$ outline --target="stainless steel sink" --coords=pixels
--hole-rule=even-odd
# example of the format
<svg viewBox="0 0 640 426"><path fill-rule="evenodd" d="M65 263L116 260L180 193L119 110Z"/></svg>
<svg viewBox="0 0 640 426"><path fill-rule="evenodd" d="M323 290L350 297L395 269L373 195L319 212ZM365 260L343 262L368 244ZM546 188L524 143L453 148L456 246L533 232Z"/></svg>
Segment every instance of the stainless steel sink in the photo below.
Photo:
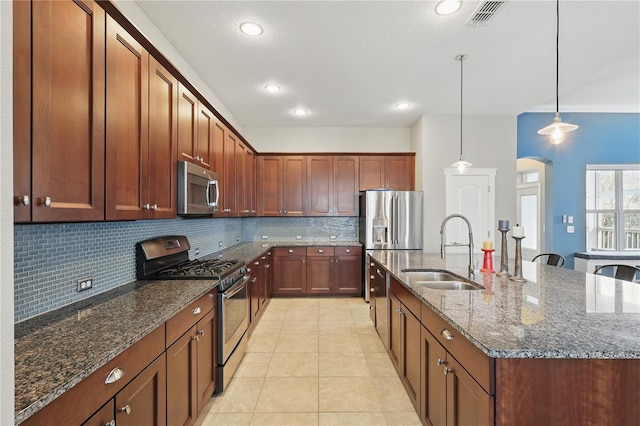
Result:
<svg viewBox="0 0 640 426"><path fill-rule="evenodd" d="M440 270L414 269L403 269L402 272L406 274L410 279L412 284L416 284L434 289L445 290L482 290L483 287L459 276Z"/></svg>

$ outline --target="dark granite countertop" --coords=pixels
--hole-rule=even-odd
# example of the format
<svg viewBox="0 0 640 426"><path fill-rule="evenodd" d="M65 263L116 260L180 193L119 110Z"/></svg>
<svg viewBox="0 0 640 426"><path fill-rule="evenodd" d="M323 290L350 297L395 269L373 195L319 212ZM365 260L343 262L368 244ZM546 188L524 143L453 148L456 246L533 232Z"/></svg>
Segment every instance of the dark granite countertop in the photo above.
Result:
<svg viewBox="0 0 640 426"><path fill-rule="evenodd" d="M136 281L54 311L15 324L15 423L19 424L148 334L188 305L218 285L216 280L169 280L165 281ZM270 248L280 246L360 246L360 242L328 241L270 241L242 243L216 253L221 257L238 259L245 262L250 262Z"/></svg>
<svg viewBox="0 0 640 426"><path fill-rule="evenodd" d="M595 252L576 252L573 257L586 259L591 260L640 260L640 252L614 252L599 251Z"/></svg>
<svg viewBox="0 0 640 426"><path fill-rule="evenodd" d="M640 284L526 261L523 262L523 275L529 282L519 283L488 273L478 273L473 281L484 286L484 290L462 290L454 291L434 290L413 282L411 277L401 270L411 268L442 269L467 278L467 255L447 255L447 260L441 260L439 254L426 254L421 251L367 251L394 276L452 326L490 357L503 358L573 358L640 359ZM511 258L509 264L511 269L514 263Z"/></svg>

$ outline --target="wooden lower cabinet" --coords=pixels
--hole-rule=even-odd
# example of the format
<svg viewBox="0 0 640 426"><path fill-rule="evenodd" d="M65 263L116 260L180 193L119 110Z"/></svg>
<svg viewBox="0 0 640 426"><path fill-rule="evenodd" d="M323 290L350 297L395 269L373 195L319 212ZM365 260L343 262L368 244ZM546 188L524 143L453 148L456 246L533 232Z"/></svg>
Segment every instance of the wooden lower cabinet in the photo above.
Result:
<svg viewBox="0 0 640 426"><path fill-rule="evenodd" d="M166 376L166 358L164 352L139 375L115 396L116 424L120 426L155 425L166 425L166 391L167 387Z"/></svg>
<svg viewBox="0 0 640 426"><path fill-rule="evenodd" d="M362 247L335 247L335 258L334 275L333 284L334 282L333 292L337 294L359 296L362 291Z"/></svg>
<svg viewBox="0 0 640 426"><path fill-rule="evenodd" d="M115 401L112 399L106 404L97 412L92 416L88 420L81 425L84 426L115 426Z"/></svg>
<svg viewBox="0 0 640 426"><path fill-rule="evenodd" d="M294 248L274 248L273 267L272 294L277 296L288 295L303 295L306 291L306 281L307 277L306 270L306 247L298 247Z"/></svg>
<svg viewBox="0 0 640 426"><path fill-rule="evenodd" d="M331 294L334 281L334 247L308 247L306 251L307 261L307 266L306 270L307 276L306 282L307 284L305 293L310 294Z"/></svg>

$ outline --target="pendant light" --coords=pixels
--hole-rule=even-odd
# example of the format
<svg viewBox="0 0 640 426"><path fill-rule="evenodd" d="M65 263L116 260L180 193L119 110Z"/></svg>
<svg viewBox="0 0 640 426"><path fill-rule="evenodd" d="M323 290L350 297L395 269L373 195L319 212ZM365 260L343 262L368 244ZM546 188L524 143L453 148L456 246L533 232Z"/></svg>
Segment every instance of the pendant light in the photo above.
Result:
<svg viewBox="0 0 640 426"><path fill-rule="evenodd" d="M559 0L556 0L556 113L552 123L537 132L538 134L545 135L551 135L551 144L560 144L564 139L564 134L578 129L577 125L562 122L559 112L559 92L558 88L559 84Z"/></svg>
<svg viewBox="0 0 640 426"><path fill-rule="evenodd" d="M455 57L456 60L460 62L460 155L459 160L452 164L451 167L456 167L460 174L464 172L465 168L470 167L472 164L468 162L463 159L462 150L463 138L462 134L463 104L463 61L469 56L465 54L460 54Z"/></svg>

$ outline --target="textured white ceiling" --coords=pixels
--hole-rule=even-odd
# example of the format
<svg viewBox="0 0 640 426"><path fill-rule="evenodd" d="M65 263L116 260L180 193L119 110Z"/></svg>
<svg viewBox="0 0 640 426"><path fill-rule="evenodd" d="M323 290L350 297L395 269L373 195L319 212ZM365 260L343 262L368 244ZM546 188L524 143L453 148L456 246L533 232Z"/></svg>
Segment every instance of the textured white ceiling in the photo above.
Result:
<svg viewBox="0 0 640 426"><path fill-rule="evenodd" d="M454 57L464 52L470 56L464 63L464 113L483 115L516 115L523 112L555 110L555 1L508 0L487 26L471 27L464 24L481 2L465 0L460 11L449 17L435 15L433 1L144 1L136 2L241 123L245 126L410 126L421 114L458 114L460 109L459 64ZM560 111L640 112L640 0L610 1L562 0L560 6ZM261 37L246 37L238 31L239 23L254 20L265 28ZM264 86L269 83L280 84L284 90L275 95L265 93ZM292 117L291 110L298 107L308 109L311 113L304 118ZM393 107L400 102L409 102L409 110L399 111Z"/></svg>

